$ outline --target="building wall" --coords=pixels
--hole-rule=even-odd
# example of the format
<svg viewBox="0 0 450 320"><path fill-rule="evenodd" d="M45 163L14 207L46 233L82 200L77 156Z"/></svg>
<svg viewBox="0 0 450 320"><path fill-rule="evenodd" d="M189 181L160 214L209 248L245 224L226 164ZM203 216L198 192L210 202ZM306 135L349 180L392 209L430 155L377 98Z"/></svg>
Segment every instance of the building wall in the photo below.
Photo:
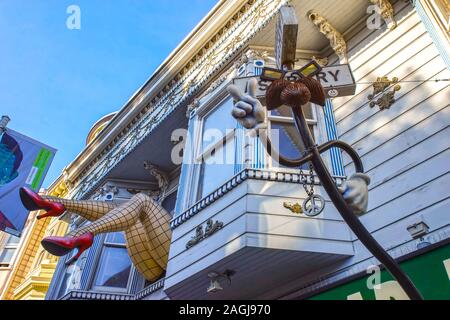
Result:
<svg viewBox="0 0 450 320"><path fill-rule="evenodd" d="M413 240L406 227L422 220L429 226L429 234L423 239L433 244L450 236L448 212L450 208L448 186L450 182L449 137L450 110L449 106L450 90L448 82L435 82L430 80L450 78L450 72L420 17L410 4L399 1L395 3L397 28L391 31L385 28L370 30L363 25L347 39L349 60L357 85L355 96L335 98L333 104L339 138L352 145L361 157L367 174L371 177L368 212L360 219L385 249L396 258L416 250L418 240ZM344 263L326 270L321 270L309 278L310 284L298 292L304 293L311 291L314 283L319 287L328 283L327 278L331 282L348 277L377 262L353 234L355 255ZM373 89L370 83L381 76L399 77L401 88L395 95L396 102L384 110L369 106L368 96ZM353 172L353 166L350 159L344 155L344 163L347 176ZM338 62L334 55L329 57L331 64Z"/></svg>

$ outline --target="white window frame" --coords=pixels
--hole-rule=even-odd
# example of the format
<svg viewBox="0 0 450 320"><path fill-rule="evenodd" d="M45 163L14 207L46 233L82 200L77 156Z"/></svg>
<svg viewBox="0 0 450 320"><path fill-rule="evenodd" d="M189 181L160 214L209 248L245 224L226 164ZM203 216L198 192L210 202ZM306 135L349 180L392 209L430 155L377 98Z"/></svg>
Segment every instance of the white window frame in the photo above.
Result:
<svg viewBox="0 0 450 320"><path fill-rule="evenodd" d="M196 127L194 131L193 148L194 146L194 160L197 166L193 166L195 171L193 175L193 180L195 187L191 190L196 190L194 197L191 200L190 206L191 205L202 199L200 185L201 172L203 163L202 159L204 155L210 155L213 150L219 147L226 148L226 143L235 137L235 129L229 131L219 140L214 143L209 145L203 151L203 135L204 121L208 115L216 110L216 108L221 106L227 102L227 100L232 99L226 90L225 86L210 96L208 100L204 102L202 106L200 106L196 115ZM231 117L231 110L230 108L229 116Z"/></svg>
<svg viewBox="0 0 450 320"><path fill-rule="evenodd" d="M103 252L105 247L114 248L118 248L127 250L126 246L126 242L124 243L120 243L108 242L107 239L108 235L113 233L108 233L103 236L100 248L97 251L95 259L95 263L91 271L93 272L92 277L92 282L90 287L92 291L104 292L125 293L129 293L130 288L134 277L135 272L135 268L130 257L131 266L126 286L125 288L112 287L96 285L95 283L97 279L98 273Z"/></svg>
<svg viewBox="0 0 450 320"><path fill-rule="evenodd" d="M313 134L316 144L319 145L327 141L327 137L325 125L324 118L323 108L321 106L311 103L311 107L312 111L313 119L306 119L307 124L313 126ZM268 122L269 137L271 136L272 122L283 123L296 124L293 118L271 115L269 110L266 109L266 114ZM267 169L272 171L292 173L294 172L298 173L298 168L290 168L279 166L274 165L272 157L266 153L266 157ZM321 155L328 167L331 168L331 163L328 154L324 152Z"/></svg>
<svg viewBox="0 0 450 320"><path fill-rule="evenodd" d="M15 243L7 243L15 236L9 235L8 235L5 242L1 252L2 253L7 250L14 250L10 260L9 262L5 263L2 261L0 261L0 268L9 268L14 261L15 257L16 256L18 247L19 247L20 240L19 238L19 242Z"/></svg>

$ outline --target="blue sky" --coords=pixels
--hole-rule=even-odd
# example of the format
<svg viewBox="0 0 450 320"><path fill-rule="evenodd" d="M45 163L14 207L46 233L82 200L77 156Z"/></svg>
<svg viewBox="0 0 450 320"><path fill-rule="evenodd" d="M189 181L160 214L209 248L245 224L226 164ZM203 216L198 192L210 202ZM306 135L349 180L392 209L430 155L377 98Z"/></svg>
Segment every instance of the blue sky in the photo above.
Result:
<svg viewBox="0 0 450 320"><path fill-rule="evenodd" d="M70 163L83 148L90 128L99 118L121 108L130 97L149 77L168 55L216 4L217 0L13 0L0 0L0 115L7 114L12 118L9 127L58 149L57 154L43 186L47 187L57 178L63 168ZM67 7L74 4L81 9L81 30L71 30L66 27Z"/></svg>

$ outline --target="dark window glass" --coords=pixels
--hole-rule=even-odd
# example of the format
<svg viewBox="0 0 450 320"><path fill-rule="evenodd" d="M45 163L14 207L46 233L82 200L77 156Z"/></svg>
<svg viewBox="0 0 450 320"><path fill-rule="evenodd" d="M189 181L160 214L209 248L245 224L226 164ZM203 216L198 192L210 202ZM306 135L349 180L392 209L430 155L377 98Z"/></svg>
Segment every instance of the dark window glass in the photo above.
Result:
<svg viewBox="0 0 450 320"><path fill-rule="evenodd" d="M165 208L170 214L174 210L177 197L177 192L175 191L174 193L173 191L170 195L166 197L162 203L163 208Z"/></svg>

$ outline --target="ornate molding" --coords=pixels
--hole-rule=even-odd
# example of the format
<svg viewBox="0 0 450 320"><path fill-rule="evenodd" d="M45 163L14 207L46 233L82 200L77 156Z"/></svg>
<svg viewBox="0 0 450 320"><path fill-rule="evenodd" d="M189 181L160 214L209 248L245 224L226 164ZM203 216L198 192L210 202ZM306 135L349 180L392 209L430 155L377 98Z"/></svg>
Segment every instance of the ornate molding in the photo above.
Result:
<svg viewBox="0 0 450 320"><path fill-rule="evenodd" d="M163 288L164 286L164 284L165 278L162 278L162 279L155 282L146 287L142 290L137 293L136 293L134 298L137 300L141 300L147 296Z"/></svg>
<svg viewBox="0 0 450 320"><path fill-rule="evenodd" d="M163 90L159 92L148 106L141 113L140 117L133 119L124 131L93 161L83 171L77 178L75 182L75 187L72 192L72 197L79 199L86 197L116 165L126 157L145 138L159 126L164 119L180 106L184 104L208 82L214 74L218 71L260 30L267 25L276 14L281 6L288 2L288 0L276 0L272 1L260 0L248 0L244 5L206 45L192 59L186 66ZM142 99L150 93L143 93Z"/></svg>
<svg viewBox="0 0 450 320"><path fill-rule="evenodd" d="M72 290L60 299L63 300L134 300L134 295L128 294L109 293L78 290Z"/></svg>
<svg viewBox="0 0 450 320"><path fill-rule="evenodd" d="M119 191L119 189L115 186L108 185L101 187L94 195L94 197L100 197L104 196L109 193L115 195L117 195Z"/></svg>
<svg viewBox="0 0 450 320"><path fill-rule="evenodd" d="M158 201L161 202L164 200L166 192L169 186L170 180L169 175L157 166L153 164L148 161L144 161L144 168L154 177L155 177L158 183L158 190L156 191L150 191L149 195L154 196L158 196Z"/></svg>
<svg viewBox="0 0 450 320"><path fill-rule="evenodd" d="M284 202L283 205L285 208L289 209L292 213L299 214L303 213L302 205L297 202L297 203Z"/></svg>
<svg viewBox="0 0 450 320"><path fill-rule="evenodd" d="M372 4L378 7L380 15L386 23L389 29L392 30L396 28L397 27L397 23L394 17L395 13L394 14L394 9L392 5L389 0L369 0Z"/></svg>
<svg viewBox="0 0 450 320"><path fill-rule="evenodd" d="M203 225L201 225L197 226L195 230L195 234L186 244L186 249L189 249L200 242L204 240L218 231L223 227L223 222L217 221L213 222L212 218L207 220L205 228L203 231Z"/></svg>
<svg viewBox="0 0 450 320"><path fill-rule="evenodd" d="M313 57L312 55L311 60L313 60L318 63L321 67L324 67L328 65L328 61L329 62L327 57L321 58L314 56Z"/></svg>
<svg viewBox="0 0 450 320"><path fill-rule="evenodd" d="M348 63L348 58L347 45L345 40L341 33L336 30L325 17L322 16L314 10L310 10L307 14L308 19L318 28L319 32L323 34L329 41L331 47L338 56L342 64L343 63Z"/></svg>
<svg viewBox="0 0 450 320"><path fill-rule="evenodd" d="M186 117L189 118L190 118L192 111L196 110L200 105L200 100L196 98L195 98L192 103L187 106L186 113Z"/></svg>
<svg viewBox="0 0 450 320"><path fill-rule="evenodd" d="M389 109L391 105L395 102L395 93L401 89L401 86L397 84L399 78L395 77L391 80L386 76L376 78L378 79L373 84L373 94L368 95L369 105L372 108L378 105L380 110ZM385 91L392 85L394 85L392 91ZM376 101L375 98L379 95L382 94Z"/></svg>

